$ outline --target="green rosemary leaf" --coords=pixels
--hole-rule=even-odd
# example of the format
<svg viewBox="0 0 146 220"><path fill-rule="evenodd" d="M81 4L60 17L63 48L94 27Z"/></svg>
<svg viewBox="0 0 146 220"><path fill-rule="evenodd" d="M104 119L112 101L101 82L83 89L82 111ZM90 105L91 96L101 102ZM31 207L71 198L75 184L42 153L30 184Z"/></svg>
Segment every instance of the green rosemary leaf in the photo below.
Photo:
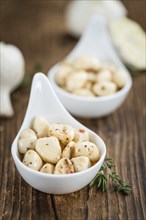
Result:
<svg viewBox="0 0 146 220"><path fill-rule="evenodd" d="M98 189L104 192L106 189L107 191L108 183L108 182L112 181L112 186L114 190L126 195L128 195L132 190L131 186L124 182L115 171L111 170L116 166L111 158L105 158L104 162L99 171L95 177L88 186L92 187L96 185Z"/></svg>
<svg viewBox="0 0 146 220"><path fill-rule="evenodd" d="M96 175L95 178L90 182L89 186L92 187L96 185L97 181Z"/></svg>
<svg viewBox="0 0 146 220"><path fill-rule="evenodd" d="M113 182L113 187L115 190L116 191L120 192L124 194L128 195L132 190L131 186L127 184L122 180L120 178L115 172L111 172L109 175Z"/></svg>

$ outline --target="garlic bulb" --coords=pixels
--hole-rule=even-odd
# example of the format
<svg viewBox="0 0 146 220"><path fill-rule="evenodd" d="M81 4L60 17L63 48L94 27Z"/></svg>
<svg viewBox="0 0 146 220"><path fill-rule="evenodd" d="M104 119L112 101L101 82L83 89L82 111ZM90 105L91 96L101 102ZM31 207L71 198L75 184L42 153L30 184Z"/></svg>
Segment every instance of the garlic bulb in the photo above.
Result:
<svg viewBox="0 0 146 220"><path fill-rule="evenodd" d="M14 113L10 97L10 94L14 89L18 87L18 86L21 82L23 78L25 70L25 63L24 58L21 52L18 48L13 45L9 44L6 44L2 42L0 44L0 60L1 64L0 71L0 94L1 98L0 109L0 115L9 117L13 115Z"/></svg>
<svg viewBox="0 0 146 220"><path fill-rule="evenodd" d="M146 69L146 49L145 51L146 43L146 34L139 24L125 17L125 18L118 19L114 21L113 21L109 24L109 28L113 43L114 43L121 58L127 65L128 66L134 70L142 70Z"/></svg>
<svg viewBox="0 0 146 220"><path fill-rule="evenodd" d="M125 8L122 3L118 0L112 0L108 1L102 0L72 0L74 1L70 2L67 8L65 17L66 25L67 28L70 34L71 34L74 36L78 37L82 34L90 20L93 15L102 15L108 22L114 19L125 16L127 13L126 9Z"/></svg>

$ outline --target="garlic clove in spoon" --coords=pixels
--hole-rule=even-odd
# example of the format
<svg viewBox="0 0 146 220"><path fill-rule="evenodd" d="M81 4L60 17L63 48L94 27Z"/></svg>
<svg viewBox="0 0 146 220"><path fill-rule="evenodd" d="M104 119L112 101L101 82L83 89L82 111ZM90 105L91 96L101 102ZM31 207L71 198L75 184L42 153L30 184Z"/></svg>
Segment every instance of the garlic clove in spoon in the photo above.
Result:
<svg viewBox="0 0 146 220"><path fill-rule="evenodd" d="M20 50L15 46L10 44L6 44L2 42L0 44L0 60L1 64L0 73L0 93L1 99L0 108L0 115L8 117L13 116L14 112L11 101L10 95L13 90L19 86L24 76L25 70L25 63L24 58Z"/></svg>

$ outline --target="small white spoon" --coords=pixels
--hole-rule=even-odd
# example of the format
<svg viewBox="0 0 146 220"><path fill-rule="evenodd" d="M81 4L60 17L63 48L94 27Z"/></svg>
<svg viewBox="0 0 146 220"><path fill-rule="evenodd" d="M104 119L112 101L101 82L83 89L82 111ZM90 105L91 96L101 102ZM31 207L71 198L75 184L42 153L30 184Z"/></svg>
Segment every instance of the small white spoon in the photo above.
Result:
<svg viewBox="0 0 146 220"><path fill-rule="evenodd" d="M73 192L78 190L82 188L88 184L95 176L99 170L104 160L106 152L106 148L104 143L100 137L96 134L81 124L70 115L66 110L58 99L48 79L45 75L41 73L37 73L34 77L32 84L31 92L28 106L24 120L20 129L12 145L11 150L14 161L17 168L20 174L26 182L35 188L43 192L55 194L61 194ZM48 120L49 123L61 123L68 124L74 127L84 129L88 131L92 141L98 146L100 153L100 159L95 165L88 169L84 171L72 174L61 175L55 174L45 174L31 169L26 166L21 162L19 152L18 154L18 149L17 145L20 134L25 129L30 127L33 119L33 118L37 116L41 116Z"/></svg>
<svg viewBox="0 0 146 220"><path fill-rule="evenodd" d="M79 41L73 50L69 54L65 59L71 60L82 55L95 57L101 61L101 62L116 65L119 70L124 71L127 76L127 83L124 88L117 92L112 95L100 97L79 97L65 91L58 86L55 81L55 77L60 66L60 63L59 63L52 67L48 73L48 76L57 94L61 101L68 110L73 114L77 116L84 117L99 117L107 115L115 110L122 104L126 97L132 85L132 80L130 74L121 61L117 55L111 43L105 20L102 17L96 16L92 18L92 19L84 33Z"/></svg>
<svg viewBox="0 0 146 220"><path fill-rule="evenodd" d="M105 62L110 63L116 65L118 68L123 69L127 71L127 70L117 55L112 45L110 38L109 32L107 31L107 27L106 20L101 16L94 16L89 23L89 25L79 41L75 47L69 54L67 57L67 59L71 60L81 55L85 55L95 57L101 61L102 62L107 63Z"/></svg>

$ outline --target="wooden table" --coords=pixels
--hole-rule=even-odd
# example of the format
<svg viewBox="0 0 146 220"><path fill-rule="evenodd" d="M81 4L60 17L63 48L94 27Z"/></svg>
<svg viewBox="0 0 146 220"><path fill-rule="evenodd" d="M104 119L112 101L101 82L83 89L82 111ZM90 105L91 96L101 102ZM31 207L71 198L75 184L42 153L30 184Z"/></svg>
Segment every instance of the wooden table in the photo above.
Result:
<svg viewBox="0 0 146 220"><path fill-rule="evenodd" d="M27 220L31 219L38 220L44 219L69 220L80 220L84 219L93 220L107 219L112 220L135 220L142 220L146 219L145 205L146 187L145 163L146 165L145 144L146 141L145 136L145 116L146 112L145 105L146 98L145 93L145 73L141 73L133 79L133 86L129 95L122 107L108 117L97 119L92 119L76 118L83 124L99 134L103 139L107 146L107 155L115 160L116 166L116 170L123 179L131 184L133 189L132 193L127 197L115 192L111 189L103 193L98 191L96 187L91 189L87 187L77 192L66 195L48 195L31 188L20 176L15 167L11 155L11 144L21 125L27 106L30 89L30 84L26 84L12 93L12 100L15 112L15 116L9 119L3 118L1 122L0 132L1 136L1 150L0 154L1 162L0 168L1 184L1 202L0 213L1 219L6 220L12 219L13 220L22 219ZM0 9L1 17L1 22L0 26L1 34L1 40L17 45L23 52L26 62L26 74L27 78L31 75L40 70L46 73L53 64L60 60L73 48L77 41L68 35L65 28L63 15L67 1L18 1L2 0ZM129 11L129 16L141 24L145 29L145 1L129 1L125 0L124 3Z"/></svg>

